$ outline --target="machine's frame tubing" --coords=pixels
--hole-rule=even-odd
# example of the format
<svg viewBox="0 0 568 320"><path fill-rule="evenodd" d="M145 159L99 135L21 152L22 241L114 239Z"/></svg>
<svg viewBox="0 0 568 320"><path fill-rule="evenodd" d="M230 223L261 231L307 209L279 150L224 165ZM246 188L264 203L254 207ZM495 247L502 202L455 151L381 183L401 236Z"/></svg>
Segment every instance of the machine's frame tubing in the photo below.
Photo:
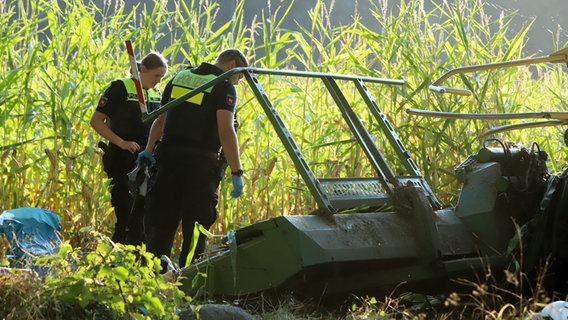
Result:
<svg viewBox="0 0 568 320"><path fill-rule="evenodd" d="M505 125L493 128L483 132L480 136L485 137L494 134L507 131L514 130L530 128L538 127L551 126L566 125L568 122L565 120L545 120L543 121L539 121L513 124Z"/></svg>
<svg viewBox="0 0 568 320"><path fill-rule="evenodd" d="M568 123L568 113L564 112L535 112L512 114L471 114L436 111L432 111L407 108L406 112L410 114L450 119L518 119L539 118L552 119L549 120L515 124L500 126L481 133L483 137L510 130L547 126L564 125ZM442 85L442 83L452 76L467 73L504 68L508 67L521 66L543 63L568 63L568 48L563 48L547 56L485 64L462 67L450 70L444 74L432 83L429 88L433 91L439 93L451 93L459 95L472 95L471 91L463 89L450 88Z"/></svg>
<svg viewBox="0 0 568 320"><path fill-rule="evenodd" d="M504 67L522 66L543 63L568 63L568 48L564 48L544 57L540 57L516 60L501 62L468 66L462 67L450 70L433 82L430 86L430 90L440 93L450 93L460 95L472 95L471 91L465 89L461 89L448 87L442 85L443 82L452 76L465 73L488 70L506 68Z"/></svg>
<svg viewBox="0 0 568 320"><path fill-rule="evenodd" d="M452 119L487 120L510 119L523 119L542 118L547 119L568 120L568 112L529 112L509 114L510 113L482 113L478 114L466 113L459 113L439 111L434 111L411 108L407 108L406 111L409 114L425 116L430 117Z"/></svg>
<svg viewBox="0 0 568 320"><path fill-rule="evenodd" d="M382 186L391 197L394 193L393 189L390 184L398 186L394 173L386 161L384 156L374 143L371 137L351 107L337 84L332 77L322 77L323 82L342 113L345 121L350 128L352 133L357 140L370 161L377 174Z"/></svg>
<svg viewBox="0 0 568 320"><path fill-rule="evenodd" d="M284 145L296 167L299 173L305 181L307 186L318 205L318 207L324 215L334 214L335 210L317 178L309 166L300 149L294 140L291 134L286 127L281 117L268 98L263 88L260 84L254 73L250 70L245 70L243 73L251 89L254 93L268 118L271 122L280 139Z"/></svg>
<svg viewBox="0 0 568 320"><path fill-rule="evenodd" d="M214 79L169 102L150 114L143 114L143 120L148 121L152 120L202 91L223 81L233 75L239 73L243 73L247 82L267 115L285 146L312 195L315 199L321 212L331 214L336 212L321 184L309 167L301 152L283 123L278 113L267 97L255 74L261 74L285 76L297 76L321 79L339 104L345 115L346 103L335 83L334 79L362 82L380 83L400 86L404 84L403 80L386 79L373 77L361 77L314 72L249 68L236 68L226 72ZM355 123L354 134L367 134L359 139L369 156L384 160L378 149L373 143L367 132L360 125L356 116L351 117L349 113L346 117L351 126ZM381 183L391 196L393 192L391 186L385 182L396 183L396 177L386 162L381 164L373 163L381 177Z"/></svg>
<svg viewBox="0 0 568 320"><path fill-rule="evenodd" d="M316 78L321 78L325 76L330 76L335 79L346 80L357 80L357 79L374 83L379 83L395 85L404 85L404 80L378 78L374 77L360 77L337 74L331 74L316 72L293 71L287 70L279 70L256 68L242 68L235 68L224 73L204 84L177 98L160 107L160 108L150 113L143 113L142 116L143 121L149 121L155 119L161 114L175 107L194 96L206 89L220 83L231 76L239 73L250 72L257 74L277 75L288 76L298 76Z"/></svg>

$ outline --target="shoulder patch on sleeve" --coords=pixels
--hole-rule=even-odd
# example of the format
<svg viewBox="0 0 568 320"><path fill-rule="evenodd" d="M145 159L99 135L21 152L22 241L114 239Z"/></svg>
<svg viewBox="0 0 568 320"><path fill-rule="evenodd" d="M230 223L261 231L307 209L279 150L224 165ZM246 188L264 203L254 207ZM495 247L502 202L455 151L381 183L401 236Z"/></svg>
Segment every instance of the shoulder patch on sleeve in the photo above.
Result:
<svg viewBox="0 0 568 320"><path fill-rule="evenodd" d="M234 106L236 99L234 95L228 94L227 93L226 99L226 103L229 105Z"/></svg>
<svg viewBox="0 0 568 320"><path fill-rule="evenodd" d="M102 107L107 104L108 98L104 96L102 97L101 97L98 103L98 107Z"/></svg>

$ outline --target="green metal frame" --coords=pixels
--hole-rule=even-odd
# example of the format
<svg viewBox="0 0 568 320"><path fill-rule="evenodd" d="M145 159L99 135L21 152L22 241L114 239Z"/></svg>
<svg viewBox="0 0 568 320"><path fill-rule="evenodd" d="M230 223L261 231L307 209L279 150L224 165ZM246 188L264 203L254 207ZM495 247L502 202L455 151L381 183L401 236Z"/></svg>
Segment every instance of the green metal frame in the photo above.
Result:
<svg viewBox="0 0 568 320"><path fill-rule="evenodd" d="M482 133L482 137L486 137L494 134L511 130L548 126L564 125L568 124L568 113L564 112L536 112L512 114L471 114L435 111L407 108L406 112L410 114L433 117L452 119L517 119L546 118L551 120L538 121L532 122L506 125L493 128ZM429 89L438 93L449 93L468 96L472 94L471 90L453 88L441 85L442 83L452 76L466 73L504 68L518 66L522 66L543 63L568 63L568 48L564 48L553 53L547 56L493 63L469 66L453 69L444 74L430 85Z"/></svg>
<svg viewBox="0 0 568 320"><path fill-rule="evenodd" d="M507 67L522 66L543 63L568 63L568 48L564 48L544 57L531 58L493 63L477 65L467 66L453 69L445 73L430 85L430 90L440 93L449 93L461 95L472 95L471 91L464 89L453 88L445 86L442 86L442 83L452 76L471 72L489 70L506 68Z"/></svg>
<svg viewBox="0 0 568 320"><path fill-rule="evenodd" d="M221 82L238 73L242 73L268 118L272 124L295 166L318 205L318 212L325 214L335 214L338 209L360 205L378 205L391 203L395 187L411 184L419 185L425 192L433 208L438 209L442 206L421 174L419 169L412 159L410 153L404 146L386 117L381 111L378 105L367 88L367 83L374 83L401 86L405 84L403 80L388 79L373 77L364 77L325 73L253 68L235 68L168 103L152 113L143 115L143 120L148 121L173 108L202 91ZM290 77L317 78L322 81L339 108L352 133L365 153L377 174L376 179L318 179L313 173L299 148L258 80L257 75L272 75ZM399 158L409 173L409 176L401 177L396 176L378 147L373 141L371 136L351 107L337 83L338 80L353 82L368 107ZM344 183L349 180L350 187L358 190L346 192L348 199L330 199L329 195L338 190L329 186ZM373 190L378 183L387 194ZM361 189L365 195L359 196Z"/></svg>

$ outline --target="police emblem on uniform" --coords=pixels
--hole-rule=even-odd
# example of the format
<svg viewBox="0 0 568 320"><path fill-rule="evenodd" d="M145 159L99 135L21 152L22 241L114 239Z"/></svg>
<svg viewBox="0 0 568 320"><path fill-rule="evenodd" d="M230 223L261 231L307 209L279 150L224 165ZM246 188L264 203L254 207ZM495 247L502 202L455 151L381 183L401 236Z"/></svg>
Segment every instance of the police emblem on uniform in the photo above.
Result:
<svg viewBox="0 0 568 320"><path fill-rule="evenodd" d="M226 101L228 105L234 105L235 101L235 96L228 94L226 97Z"/></svg>
<svg viewBox="0 0 568 320"><path fill-rule="evenodd" d="M108 98L106 97L101 97L98 103L98 106L101 107L105 105L106 105L106 104L108 100Z"/></svg>

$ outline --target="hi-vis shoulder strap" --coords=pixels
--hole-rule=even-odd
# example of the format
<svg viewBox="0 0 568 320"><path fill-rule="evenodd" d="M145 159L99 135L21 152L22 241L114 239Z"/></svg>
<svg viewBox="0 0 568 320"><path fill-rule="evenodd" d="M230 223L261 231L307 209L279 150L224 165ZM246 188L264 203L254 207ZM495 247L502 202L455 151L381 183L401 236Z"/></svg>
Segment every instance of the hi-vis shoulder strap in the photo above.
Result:
<svg viewBox="0 0 568 320"><path fill-rule="evenodd" d="M136 87L134 80L130 78L122 78L124 79L120 79L124 84L126 88L127 92L127 100L130 101L134 101L138 102L139 101ZM160 96L159 94L156 90L152 89L148 89L146 94L147 96L145 100L149 102L150 103L159 103L160 101Z"/></svg>

